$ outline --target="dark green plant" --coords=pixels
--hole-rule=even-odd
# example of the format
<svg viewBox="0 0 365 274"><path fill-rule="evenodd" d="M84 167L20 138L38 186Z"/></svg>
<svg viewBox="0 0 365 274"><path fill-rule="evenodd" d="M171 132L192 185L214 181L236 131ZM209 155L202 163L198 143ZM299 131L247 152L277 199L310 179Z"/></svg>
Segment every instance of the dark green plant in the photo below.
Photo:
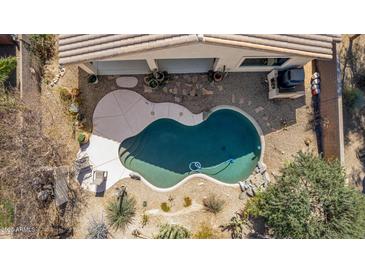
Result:
<svg viewBox="0 0 365 274"><path fill-rule="evenodd" d="M14 207L12 203L8 200L4 199L5 200L0 200L0 228L12 226L14 219Z"/></svg>
<svg viewBox="0 0 365 274"><path fill-rule="evenodd" d="M171 207L172 206L168 205L168 203L164 202L163 203L162 202L160 206L161 208L164 212L169 212L171 209Z"/></svg>
<svg viewBox="0 0 365 274"><path fill-rule="evenodd" d="M244 233L243 233L245 228L249 228L251 227L251 223L249 222L247 214L244 212L236 212L234 216L232 217L228 223L220 226L222 230L222 232L227 231L229 231L232 239L241 239L244 237Z"/></svg>
<svg viewBox="0 0 365 274"><path fill-rule="evenodd" d="M86 137L84 133L79 133L78 137L78 141L79 143L83 143L84 142Z"/></svg>
<svg viewBox="0 0 365 274"><path fill-rule="evenodd" d="M214 214L216 214L222 211L224 206L225 202L224 200L220 199L215 195L212 194L207 197L208 198L203 199L203 204L205 208L205 210Z"/></svg>
<svg viewBox="0 0 365 274"><path fill-rule="evenodd" d="M361 95L361 91L357 89L345 89L343 95L343 102L346 107L350 109L353 108L357 100L360 96Z"/></svg>
<svg viewBox="0 0 365 274"><path fill-rule="evenodd" d="M107 218L111 227L117 230L119 229L124 230L133 222L136 212L136 200L132 197L127 197L126 192L122 190L118 195L117 201L111 201L107 207Z"/></svg>
<svg viewBox="0 0 365 274"><path fill-rule="evenodd" d="M172 224L165 224L161 226L160 225L160 229L158 235L154 238L159 239L187 239L191 237L191 233L184 227L180 225Z"/></svg>
<svg viewBox="0 0 365 274"><path fill-rule="evenodd" d="M332 161L328 162L319 157L313 156L312 154L299 152L290 164L282 170L282 175L277 178L277 183L270 186L265 192L261 193L260 198L250 205L249 211L254 212L258 216L264 217L266 223L273 237L278 238L365 238L365 196L345 184L345 172L338 161Z"/></svg>
<svg viewBox="0 0 365 274"><path fill-rule="evenodd" d="M103 219L103 218L99 220L95 220L94 217L89 223L87 238L90 239L105 239L109 238L110 234L108 228Z"/></svg>
<svg viewBox="0 0 365 274"><path fill-rule="evenodd" d="M50 34L34 34L29 36L30 44L30 50L32 54L38 58L42 66L44 65L50 60L54 57L56 51L55 50L55 45L56 39L55 41L55 36Z"/></svg>
<svg viewBox="0 0 365 274"><path fill-rule="evenodd" d="M11 74L15 69L17 64L17 60L16 57L8 57L2 58L1 56L0 61L0 85L3 85L8 78L9 78Z"/></svg>

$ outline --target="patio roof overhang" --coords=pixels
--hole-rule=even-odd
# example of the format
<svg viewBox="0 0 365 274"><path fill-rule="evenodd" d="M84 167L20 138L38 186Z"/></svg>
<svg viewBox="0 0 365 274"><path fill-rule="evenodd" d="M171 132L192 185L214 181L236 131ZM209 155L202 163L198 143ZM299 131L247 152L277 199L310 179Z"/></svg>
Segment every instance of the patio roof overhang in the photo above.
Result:
<svg viewBox="0 0 365 274"><path fill-rule="evenodd" d="M251 35L229 34L208 34L204 35L192 34L134 34L104 34L100 35L86 34L76 35L59 35L59 50L60 64L71 64L89 62L95 60L100 60L117 56L147 51L172 47L192 43L199 43L216 44L231 47L239 47L271 52L275 52L308 57L316 59L332 59L333 53L333 43L341 41L341 35L324 35L302 34L297 35L293 34L287 35L281 34L277 35L249 34Z"/></svg>

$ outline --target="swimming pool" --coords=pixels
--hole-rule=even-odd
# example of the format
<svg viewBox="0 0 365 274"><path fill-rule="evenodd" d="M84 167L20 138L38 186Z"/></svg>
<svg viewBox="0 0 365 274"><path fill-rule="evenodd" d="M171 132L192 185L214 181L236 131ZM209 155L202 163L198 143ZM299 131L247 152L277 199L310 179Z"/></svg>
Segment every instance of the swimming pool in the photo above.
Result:
<svg viewBox="0 0 365 274"><path fill-rule="evenodd" d="M249 177L260 159L262 146L259 133L253 123L246 116L239 112L231 109L218 109L210 114L207 119L197 125L191 126L184 125L172 119L159 119L151 123L136 135L124 140L119 147L119 156L122 163L125 167L139 174L150 183L156 187L164 189L172 187L192 174L203 174L221 182L229 184L234 184Z"/></svg>

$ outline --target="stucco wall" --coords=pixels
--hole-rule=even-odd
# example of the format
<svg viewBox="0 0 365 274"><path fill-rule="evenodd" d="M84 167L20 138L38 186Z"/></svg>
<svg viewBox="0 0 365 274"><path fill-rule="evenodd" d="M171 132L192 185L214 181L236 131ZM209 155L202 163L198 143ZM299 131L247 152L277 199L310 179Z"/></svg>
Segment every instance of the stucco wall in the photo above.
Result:
<svg viewBox="0 0 365 274"><path fill-rule="evenodd" d="M272 53L264 51L254 50L235 47L231 47L209 44L189 44L180 46L173 47L126 55L110 58L104 60L131 60L146 59L149 64L154 64L154 59L203 58L217 58L214 69L219 70L223 69L224 64L227 71L236 72L261 71L271 71L274 67L239 67L239 66L245 57L291 57L291 59L282 65L281 69L292 66L304 65L312 59L308 57L300 57L286 54Z"/></svg>

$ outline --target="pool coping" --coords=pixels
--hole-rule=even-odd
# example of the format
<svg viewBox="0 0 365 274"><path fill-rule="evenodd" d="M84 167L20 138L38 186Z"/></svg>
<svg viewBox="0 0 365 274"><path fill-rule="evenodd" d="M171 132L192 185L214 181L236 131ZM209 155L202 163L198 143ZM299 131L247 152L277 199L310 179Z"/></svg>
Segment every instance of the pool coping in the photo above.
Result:
<svg viewBox="0 0 365 274"><path fill-rule="evenodd" d="M214 107L207 111L196 114L193 113L188 109L180 104L168 102L154 103L145 98L140 94L134 91L126 89L117 89L105 95L98 103L102 102L106 96L114 96L116 92L121 92L125 91L131 95L131 91L137 97L142 97L149 105L163 104L167 106L169 110L167 117L161 117L153 121L163 118L167 118L172 119L184 125L191 126L199 124L206 120L213 112L222 109L230 109L240 113L248 119L254 126L260 137L261 149L260 157L258 162L263 163L264 152L265 148L265 142L263 132L261 128L254 118L248 114L248 113L237 107L229 105L221 105ZM105 189L98 191L98 188L91 183L93 182L82 182L83 187L92 192L103 192L110 188L122 179L130 178L130 175L134 174L140 177L142 182L144 183L152 189L159 192L167 192L172 191L181 186L189 180L198 178L207 180L220 185L238 188L239 184L238 183L232 184L226 183L204 174L200 173L196 173L189 175L170 188L161 188L154 185L147 180L140 174L125 167L121 162L119 158L119 152L118 155L118 159L112 158L107 162L100 164L93 165L93 171L106 165L110 162L119 161L120 167L121 169L117 178L110 179L111 183L105 182ZM182 108L191 114L194 120L193 124L187 124L174 118L170 110L175 107ZM93 135L106 141L102 142L113 142L112 146L116 146L119 148L121 142L130 136L123 139L118 142L116 140L108 138L104 136L94 128L89 142L99 142L102 140L94 141ZM148 126L152 122L149 122L131 136L136 135ZM95 115L98 106L98 104L94 110L93 121L94 124L94 118L102 118L104 117ZM77 153L79 157L88 153L86 148L86 151ZM89 151L99 162L98 155L95 156L95 151ZM93 144L92 149L95 149L95 144ZM112 177L116 177L115 171ZM126 118L124 113L122 118ZM90 159L92 164L94 159ZM254 174L253 173L247 178L249 178ZM113 152L109 155L115 155ZM126 110L119 109L123 112ZM196 119L201 120L202 121L197 121Z"/></svg>

